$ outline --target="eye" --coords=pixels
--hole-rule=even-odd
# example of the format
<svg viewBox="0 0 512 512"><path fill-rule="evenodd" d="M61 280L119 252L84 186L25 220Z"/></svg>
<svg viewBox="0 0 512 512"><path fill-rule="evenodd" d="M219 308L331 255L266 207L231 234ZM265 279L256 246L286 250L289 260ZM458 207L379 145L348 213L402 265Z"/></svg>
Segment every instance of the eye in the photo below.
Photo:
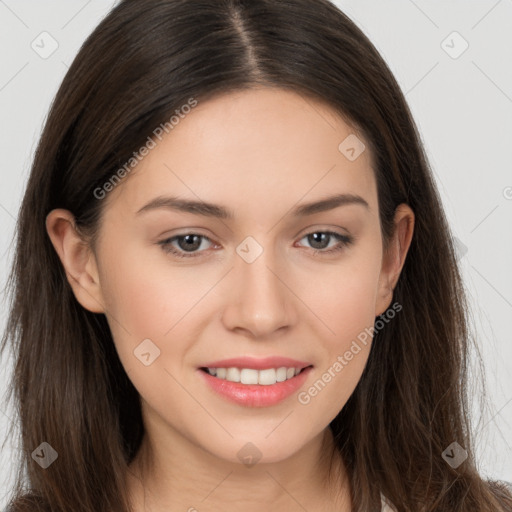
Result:
<svg viewBox="0 0 512 512"><path fill-rule="evenodd" d="M194 233L181 234L162 241L158 243L166 253L170 253L179 258L195 257L199 256L203 251L198 250L203 246L202 242L206 241L213 243L207 236ZM313 252L321 254L329 254L337 252L352 244L354 240L352 236L346 235L331 231L315 231L304 236L301 240L306 239L312 246ZM328 249L330 243L333 239L338 241L335 245Z"/></svg>
<svg viewBox="0 0 512 512"><path fill-rule="evenodd" d="M209 238L203 235L192 233L188 233L183 235L179 235L159 242L165 252L170 253L180 258L187 257L197 257L197 250L202 244L202 240L212 241ZM172 245L175 241L178 245L178 249Z"/></svg>
<svg viewBox="0 0 512 512"><path fill-rule="evenodd" d="M315 231L304 236L301 240L307 239L315 253L329 254L341 251L348 246L353 243L353 237L351 236L331 231ZM329 250L325 250L333 239L339 241L333 246Z"/></svg>

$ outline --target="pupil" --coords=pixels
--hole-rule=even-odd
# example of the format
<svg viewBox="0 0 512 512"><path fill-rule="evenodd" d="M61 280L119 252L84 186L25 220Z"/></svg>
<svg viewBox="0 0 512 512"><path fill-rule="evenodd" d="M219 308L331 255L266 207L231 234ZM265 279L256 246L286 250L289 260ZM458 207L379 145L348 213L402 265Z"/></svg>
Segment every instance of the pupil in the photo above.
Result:
<svg viewBox="0 0 512 512"><path fill-rule="evenodd" d="M316 239L319 239L317 238L327 237L328 235L324 233L315 233L311 235L310 235L313 239L312 245L314 246L315 243L320 243L321 246L322 246L322 242ZM323 248L321 247L316 247L317 248ZM325 243L325 240L324 241Z"/></svg>
<svg viewBox="0 0 512 512"><path fill-rule="evenodd" d="M196 249L199 247L200 243L197 242L197 239L199 239L199 235L186 235L182 237L181 238L181 239L186 241L186 247L181 247L186 250L188 246L188 249ZM192 241L192 248L190 243L195 237L196 241L195 243Z"/></svg>

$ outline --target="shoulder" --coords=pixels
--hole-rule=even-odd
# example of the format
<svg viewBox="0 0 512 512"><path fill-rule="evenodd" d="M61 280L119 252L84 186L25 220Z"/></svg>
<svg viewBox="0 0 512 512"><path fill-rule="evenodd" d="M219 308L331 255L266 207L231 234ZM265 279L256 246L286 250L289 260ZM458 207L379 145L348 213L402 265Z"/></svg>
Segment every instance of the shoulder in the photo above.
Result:
<svg viewBox="0 0 512 512"><path fill-rule="evenodd" d="M392 504L388 501L387 500L381 492L381 512L395 512L395 510Z"/></svg>

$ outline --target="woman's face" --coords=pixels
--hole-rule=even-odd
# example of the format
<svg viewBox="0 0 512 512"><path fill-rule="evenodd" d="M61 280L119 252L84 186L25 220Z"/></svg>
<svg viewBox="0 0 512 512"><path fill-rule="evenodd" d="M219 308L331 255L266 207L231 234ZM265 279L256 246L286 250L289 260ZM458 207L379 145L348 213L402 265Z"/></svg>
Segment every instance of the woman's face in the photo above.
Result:
<svg viewBox="0 0 512 512"><path fill-rule="evenodd" d="M396 281L401 261L383 256L376 187L370 155L350 127L323 104L283 90L258 89L222 96L195 106L177 125L154 146L129 175L108 194L93 266L87 266L93 276L88 294L106 315L122 364L142 398L146 427L159 442L178 438L216 457L235 462L254 460L273 462L287 458L321 435L349 398L361 376L370 350L373 322L392 302L391 288ZM342 194L358 199L304 207ZM171 196L175 201L200 203L195 209L172 207ZM223 367L215 377L205 367ZM294 371L279 368L306 368L296 376Z"/></svg>

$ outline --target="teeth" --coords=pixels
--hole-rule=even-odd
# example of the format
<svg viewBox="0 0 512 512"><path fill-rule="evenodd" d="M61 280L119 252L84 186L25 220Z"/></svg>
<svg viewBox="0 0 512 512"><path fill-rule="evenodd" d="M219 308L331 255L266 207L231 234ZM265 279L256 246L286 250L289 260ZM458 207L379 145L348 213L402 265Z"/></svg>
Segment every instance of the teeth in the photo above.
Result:
<svg viewBox="0 0 512 512"><path fill-rule="evenodd" d="M263 385L271 385L276 383L277 382L276 377L276 370L274 369L266 369L258 372L259 373L258 378L258 384Z"/></svg>
<svg viewBox="0 0 512 512"><path fill-rule="evenodd" d="M234 367L229 368L207 368L209 374L218 378L232 382L252 385L256 384L263 385L271 385L288 380L299 374L302 368L289 368L283 367L260 370L252 369L241 369Z"/></svg>
<svg viewBox="0 0 512 512"><path fill-rule="evenodd" d="M278 368L276 374L276 378L277 382L282 382L286 380L287 376L287 371L286 367L280 367L282 368Z"/></svg>
<svg viewBox="0 0 512 512"><path fill-rule="evenodd" d="M228 380L232 382L240 382L241 380L241 371L237 368L232 367L234 368L228 368L226 374L226 380Z"/></svg>
<svg viewBox="0 0 512 512"><path fill-rule="evenodd" d="M240 382L243 384L258 384L258 374L259 374L258 370L252 369L242 369L240 373Z"/></svg>

